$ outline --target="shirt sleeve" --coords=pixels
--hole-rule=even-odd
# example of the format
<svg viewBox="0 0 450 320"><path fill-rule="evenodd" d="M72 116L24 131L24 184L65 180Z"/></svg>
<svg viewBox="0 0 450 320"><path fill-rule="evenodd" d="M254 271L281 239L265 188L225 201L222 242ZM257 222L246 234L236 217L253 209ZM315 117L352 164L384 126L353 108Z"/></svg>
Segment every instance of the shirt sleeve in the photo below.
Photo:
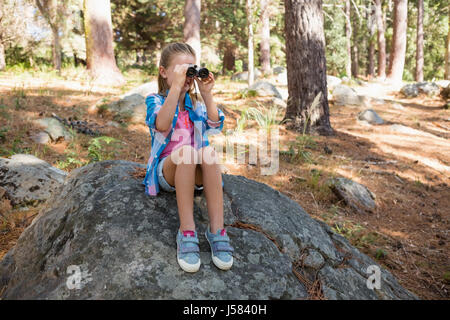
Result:
<svg viewBox="0 0 450 320"><path fill-rule="evenodd" d="M156 118L163 104L160 97L159 96L155 94L150 94L152 95L147 96L146 100L145 100L147 108L146 123L149 127L151 129L160 132L162 132L156 129Z"/></svg>
<svg viewBox="0 0 450 320"><path fill-rule="evenodd" d="M217 130L222 131L224 123L225 116L223 112L220 108L217 108L219 117L219 121L212 121L212 120L208 118L206 105L203 102L199 101L203 110L203 113L204 121L206 125L206 130L213 129Z"/></svg>

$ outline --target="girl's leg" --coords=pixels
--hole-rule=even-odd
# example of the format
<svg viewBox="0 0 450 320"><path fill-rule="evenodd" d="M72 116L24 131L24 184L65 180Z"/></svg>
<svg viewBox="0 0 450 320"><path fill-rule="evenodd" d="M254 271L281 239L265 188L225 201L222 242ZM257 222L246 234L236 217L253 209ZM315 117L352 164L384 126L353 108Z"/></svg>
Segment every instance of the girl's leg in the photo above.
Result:
<svg viewBox="0 0 450 320"><path fill-rule="evenodd" d="M222 182L221 167L218 158L214 149L211 145L198 150L198 156L200 157L201 165L201 172L209 217L210 221L210 232L215 233L224 227L223 208L223 195Z"/></svg>
<svg viewBox="0 0 450 320"><path fill-rule="evenodd" d="M193 215L193 202L194 192L195 170L198 162L196 150L190 146L184 146L171 153L164 163L163 169L163 173L166 180L170 185L174 185L176 194L180 223L180 231L191 230L195 230L195 225Z"/></svg>

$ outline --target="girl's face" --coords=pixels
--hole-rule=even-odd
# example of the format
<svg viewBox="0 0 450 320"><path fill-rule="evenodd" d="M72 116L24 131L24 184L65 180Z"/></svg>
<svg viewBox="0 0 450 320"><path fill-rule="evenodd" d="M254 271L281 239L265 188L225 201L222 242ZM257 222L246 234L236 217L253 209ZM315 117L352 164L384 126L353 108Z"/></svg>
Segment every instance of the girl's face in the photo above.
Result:
<svg viewBox="0 0 450 320"><path fill-rule="evenodd" d="M192 55L184 54L177 54L170 60L172 60L168 68L163 68L165 67L160 66L160 72L164 79L165 78L169 87L171 87L174 80L174 75L173 71L175 66L179 64L195 64L195 59ZM189 77L186 77L185 83L181 93L182 94L190 90L190 89L193 84L194 79Z"/></svg>

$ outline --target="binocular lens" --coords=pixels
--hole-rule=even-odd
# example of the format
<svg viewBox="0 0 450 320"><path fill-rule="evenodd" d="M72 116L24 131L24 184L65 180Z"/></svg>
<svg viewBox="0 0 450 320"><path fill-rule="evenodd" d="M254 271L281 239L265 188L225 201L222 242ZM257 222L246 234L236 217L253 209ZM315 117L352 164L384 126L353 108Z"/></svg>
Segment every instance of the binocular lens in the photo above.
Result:
<svg viewBox="0 0 450 320"><path fill-rule="evenodd" d="M187 78L188 77L192 77L197 76L201 78L207 78L209 75L209 70L206 68L198 68L197 65L191 65L188 69L186 73Z"/></svg>

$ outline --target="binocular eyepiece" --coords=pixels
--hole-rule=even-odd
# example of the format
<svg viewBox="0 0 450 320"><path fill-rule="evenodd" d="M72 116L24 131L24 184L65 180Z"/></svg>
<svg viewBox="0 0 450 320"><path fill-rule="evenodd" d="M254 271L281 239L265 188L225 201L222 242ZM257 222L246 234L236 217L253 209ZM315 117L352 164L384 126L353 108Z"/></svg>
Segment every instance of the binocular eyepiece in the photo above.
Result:
<svg viewBox="0 0 450 320"><path fill-rule="evenodd" d="M193 65L191 63L186 73L186 76L191 78L197 76L203 79L208 77L209 75L209 70L206 68L200 68L196 65Z"/></svg>

